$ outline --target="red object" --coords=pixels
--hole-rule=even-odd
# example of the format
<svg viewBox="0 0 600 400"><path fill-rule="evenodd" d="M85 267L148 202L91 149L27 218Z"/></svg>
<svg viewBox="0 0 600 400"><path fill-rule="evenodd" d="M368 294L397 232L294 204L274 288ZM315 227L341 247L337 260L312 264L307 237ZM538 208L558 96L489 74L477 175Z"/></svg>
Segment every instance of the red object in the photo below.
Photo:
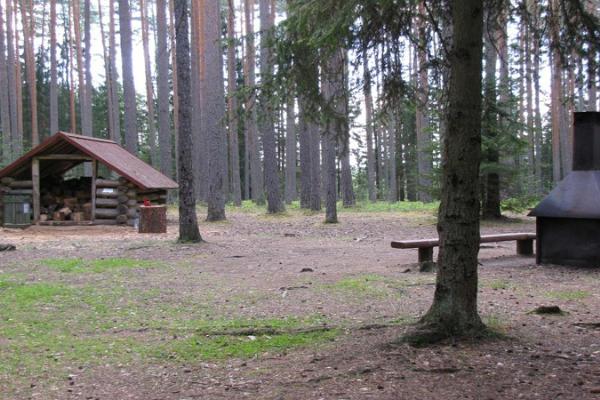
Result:
<svg viewBox="0 0 600 400"><path fill-rule="evenodd" d="M152 206L151 205L151 204L149 200L148 199L144 199L143 201L143 205L146 207Z"/></svg>

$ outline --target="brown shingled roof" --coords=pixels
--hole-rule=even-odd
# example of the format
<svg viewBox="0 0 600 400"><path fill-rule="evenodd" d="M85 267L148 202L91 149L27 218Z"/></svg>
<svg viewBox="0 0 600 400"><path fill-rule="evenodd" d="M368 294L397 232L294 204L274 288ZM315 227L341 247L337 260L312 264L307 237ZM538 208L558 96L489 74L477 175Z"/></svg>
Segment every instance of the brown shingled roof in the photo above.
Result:
<svg viewBox="0 0 600 400"><path fill-rule="evenodd" d="M0 178L7 176L18 177L25 177L30 176L31 164L31 159L37 156L55 154L83 154L103 164L129 180L144 190L157 189L174 189L178 187L177 183L132 154L115 142L108 140L84 136L63 132L58 132L0 171ZM80 162L65 161L63 171ZM44 171L42 169L41 173L43 178Z"/></svg>

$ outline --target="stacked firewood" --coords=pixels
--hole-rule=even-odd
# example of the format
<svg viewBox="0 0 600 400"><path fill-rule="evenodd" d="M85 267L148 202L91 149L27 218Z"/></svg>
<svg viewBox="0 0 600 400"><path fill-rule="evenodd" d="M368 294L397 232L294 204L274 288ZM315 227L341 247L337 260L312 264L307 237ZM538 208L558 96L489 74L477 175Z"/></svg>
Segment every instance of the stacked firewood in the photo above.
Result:
<svg viewBox="0 0 600 400"><path fill-rule="evenodd" d="M118 224L123 225L127 224L133 226L137 217L138 208L137 199L137 191L135 185L122 177L117 180L96 179L96 204L95 223L99 224L110 225Z"/></svg>
<svg viewBox="0 0 600 400"><path fill-rule="evenodd" d="M47 180L43 183L40 195L40 222L53 221L68 221L79 222L91 220L91 196L89 189L91 182L90 178L82 177L80 178L54 182Z"/></svg>

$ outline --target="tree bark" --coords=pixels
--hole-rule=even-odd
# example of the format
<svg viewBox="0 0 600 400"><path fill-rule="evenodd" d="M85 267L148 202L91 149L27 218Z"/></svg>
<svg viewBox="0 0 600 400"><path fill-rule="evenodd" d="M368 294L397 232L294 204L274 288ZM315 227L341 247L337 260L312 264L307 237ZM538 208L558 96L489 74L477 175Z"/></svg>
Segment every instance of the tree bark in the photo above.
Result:
<svg viewBox="0 0 600 400"><path fill-rule="evenodd" d="M366 50L362 49L363 69L363 77L364 81L363 88L365 102L366 124L365 128L366 132L367 158L367 175L368 195L370 202L376 202L377 198L377 193L375 171L375 157L373 147L373 102L371 90L371 75L369 69L368 56Z"/></svg>
<svg viewBox="0 0 600 400"><path fill-rule="evenodd" d="M296 177L297 159L297 145L296 132L295 113L294 109L295 105L295 97L290 93L288 98L286 112L285 163L285 199L287 204L290 204L297 199L297 181Z"/></svg>
<svg viewBox="0 0 600 400"><path fill-rule="evenodd" d="M208 168L208 208L207 221L213 221L225 220L225 208L227 173L227 149L226 134L224 125L226 116L225 109L223 65L221 46L221 33L220 2L208 1L200 12L205 12L204 26L205 30L205 89L203 104L206 108L202 110L206 131L209 163Z"/></svg>
<svg viewBox="0 0 600 400"><path fill-rule="evenodd" d="M277 165L276 150L276 143L274 127L274 111L271 105L270 93L268 87L269 80L272 73L272 56L269 42L269 37L273 26L272 23L269 0L259 0L260 10L261 37L260 50L261 94L260 103L260 129L263 140L264 172L265 182L265 187L267 195L267 209L269 213L278 213L284 211L285 208L281 196L280 184Z"/></svg>
<svg viewBox="0 0 600 400"><path fill-rule="evenodd" d="M158 122L158 131L160 155L160 169L162 173L169 177L173 177L172 166L172 147L170 118L169 61L169 55L167 29L166 0L157 0L156 3L157 10L156 14L157 44L156 54L157 72Z"/></svg>
<svg viewBox="0 0 600 400"><path fill-rule="evenodd" d="M178 100L179 122L178 132L179 142L178 154L179 182L179 241L186 242L198 242L202 240L198 227L195 205L195 199L192 160L192 119L190 65L190 53L188 19L188 5L186 0L174 0L175 38L177 50L177 73L180 86Z"/></svg>
<svg viewBox="0 0 600 400"><path fill-rule="evenodd" d="M57 56L56 51L57 45L56 26L57 22L56 7L56 0L51 0L50 3L50 79L49 100L50 130L49 134L52 135L58 132L59 128L58 107L58 93ZM1 51L4 55L4 50Z"/></svg>
<svg viewBox="0 0 600 400"><path fill-rule="evenodd" d="M8 164L13 159L12 154L11 131L10 110L9 96L3 94L0 98L0 115L2 131L2 157L1 159L4 165ZM9 94L8 73L6 55L5 50L6 52L4 29L4 19L2 6L0 3L0 90L6 94Z"/></svg>
<svg viewBox="0 0 600 400"><path fill-rule="evenodd" d="M120 118L121 114L120 110L118 74L116 67L116 45L114 0L109 0L109 12L110 16L109 21L109 61L111 84L111 89L110 94L113 107L109 112L111 112L112 116L111 138L119 143L123 143L123 140L121 136L121 127Z"/></svg>
<svg viewBox="0 0 600 400"><path fill-rule="evenodd" d="M25 57L27 84L29 94L30 112L31 146L34 147L39 144L37 92L36 69L35 65L33 43L34 39L33 14L33 10L28 7L25 0L21 0L20 8L21 10L21 20L23 27L23 36Z"/></svg>
<svg viewBox="0 0 600 400"><path fill-rule="evenodd" d="M229 127L230 177L233 200L234 205L241 206L241 191L239 150L238 135L238 103L237 98L236 47L235 24L235 9L233 0L228 0L228 8L227 31L228 40L227 53L228 85L228 111Z"/></svg>
<svg viewBox="0 0 600 400"><path fill-rule="evenodd" d="M261 166L259 141L257 124L256 103L256 97L254 93L255 79L255 50L254 27L253 23L254 17L254 8L255 0L245 0L246 49L245 77L247 77L246 86L253 92L248 98L246 104L246 125L248 139L250 166L251 198L258 204L263 204L265 200L264 195L264 189L263 174Z"/></svg>
<svg viewBox="0 0 600 400"><path fill-rule="evenodd" d="M84 0L84 43L85 49L84 58L85 80L85 98L86 120L85 124L83 126L83 132L88 136L93 136L93 124L92 107L93 87L91 65L92 50L91 39L91 0Z"/></svg>
<svg viewBox="0 0 600 400"><path fill-rule="evenodd" d="M156 141L156 130L154 102L154 93L149 45L149 41L148 14L145 0L140 0L141 21L142 29L142 38L144 58L144 62L146 94L148 134L148 139L150 151L150 164L154 166L159 166L159 158L158 149Z"/></svg>
<svg viewBox="0 0 600 400"><path fill-rule="evenodd" d="M442 158L441 203L439 213L438 232L440 236L440 248L436 286L433 304L422 320L426 330L425 340L435 341L443 338L478 334L484 327L477 310L478 277L477 273L479 242L479 166L481 155L481 96L483 0L464 0L453 4L452 16L454 29L452 49L449 55L450 73L447 118L447 133L444 139Z"/></svg>
<svg viewBox="0 0 600 400"><path fill-rule="evenodd" d="M121 50L122 69L123 79L123 97L125 109L124 114L125 138L125 148L133 154L137 155L138 151L137 114L136 107L136 96L132 65L132 41L131 16L129 4L129 0L119 0L119 20L120 28Z"/></svg>
<svg viewBox="0 0 600 400"><path fill-rule="evenodd" d="M419 39L419 45L417 50L418 62L418 83L416 113L417 149L418 179L418 199L423 202L432 202L431 189L432 161L431 134L427 115L429 88L428 77L427 57L426 50L427 43L426 38L426 26L425 22L426 18L424 0L419 3L418 31Z"/></svg>
<svg viewBox="0 0 600 400"><path fill-rule="evenodd" d="M10 110L11 142L12 145L11 160L21 155L22 151L22 131L19 130L18 115L17 74L18 62L15 56L15 45L13 31L13 5L11 0L6 2L6 36L7 58L7 74L8 94Z"/></svg>
<svg viewBox="0 0 600 400"><path fill-rule="evenodd" d="M488 170L485 174L484 180L485 186L483 201L482 217L485 219L495 219L500 217L500 207L499 176L497 170L499 162L499 152L497 146L497 132L499 129L499 123L497 93L496 68L498 57L499 29L498 21L499 17L499 7L493 7L489 6L487 12L484 35L485 51L485 72L483 118L483 133L484 137L488 138L486 151L484 156L487 163Z"/></svg>

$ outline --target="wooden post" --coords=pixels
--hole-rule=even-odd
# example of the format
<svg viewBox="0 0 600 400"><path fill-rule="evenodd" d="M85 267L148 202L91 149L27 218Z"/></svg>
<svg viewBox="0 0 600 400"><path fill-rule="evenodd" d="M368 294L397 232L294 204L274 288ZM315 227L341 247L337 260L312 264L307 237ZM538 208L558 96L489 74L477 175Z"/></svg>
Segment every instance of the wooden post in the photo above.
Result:
<svg viewBox="0 0 600 400"><path fill-rule="evenodd" d="M525 256L529 256L533 255L533 239L527 239L523 240L517 240L517 254L520 255Z"/></svg>
<svg viewBox="0 0 600 400"><path fill-rule="evenodd" d="M33 216L33 220L34 224L38 223L40 218L41 209L40 204L40 170L39 159L35 158L32 161L32 188Z"/></svg>
<svg viewBox="0 0 600 400"><path fill-rule="evenodd" d="M96 189L97 167L97 160L93 159L92 162L92 171L91 192L91 201L92 205L91 210L91 220L93 221L96 217Z"/></svg>

